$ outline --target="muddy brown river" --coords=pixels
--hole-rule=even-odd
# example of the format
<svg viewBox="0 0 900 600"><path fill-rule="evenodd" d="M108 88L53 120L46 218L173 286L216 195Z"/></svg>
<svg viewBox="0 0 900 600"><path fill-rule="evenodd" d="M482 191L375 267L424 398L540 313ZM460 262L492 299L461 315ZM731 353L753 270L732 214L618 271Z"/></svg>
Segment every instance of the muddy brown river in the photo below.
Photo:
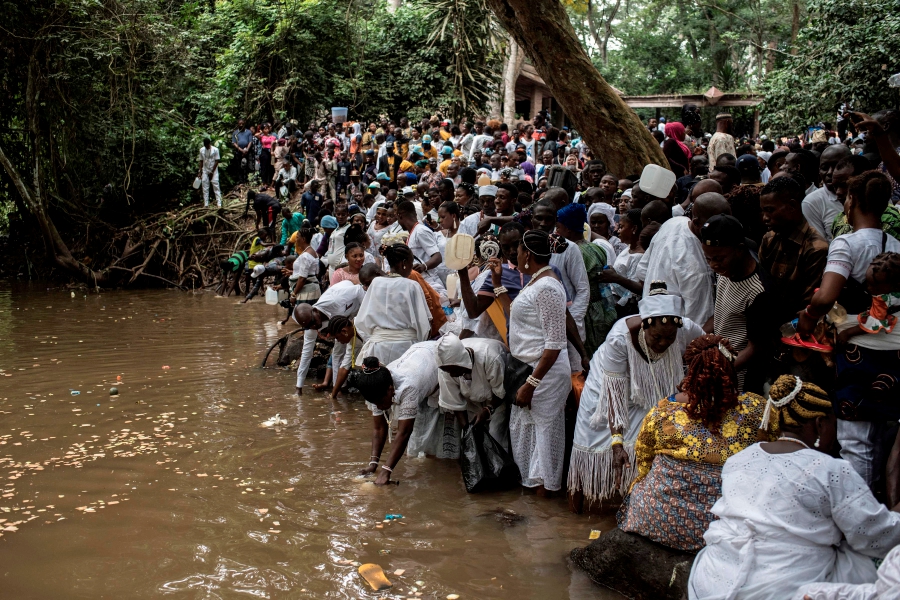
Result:
<svg viewBox="0 0 900 600"><path fill-rule="evenodd" d="M611 599L619 596L596 586L566 562L568 550L587 543L591 530L613 528L614 518L570 514L563 498L547 500L519 491L478 495L466 494L456 461L404 457L395 475L401 485L378 488L357 475L370 455L371 415L361 400L352 398L334 403L320 395L295 396L293 371L258 368L265 349L286 331L276 325L284 310L256 300L245 306L213 295L163 291L91 293L36 287L0 287L0 598L413 598L442 599L454 593L461 599ZM356 573L360 562L381 564L394 587L374 593ZM269 428L260 424L278 413L288 425ZM382 524L387 513L404 515L401 521ZM514 511L516 518L498 518L498 511Z"/></svg>

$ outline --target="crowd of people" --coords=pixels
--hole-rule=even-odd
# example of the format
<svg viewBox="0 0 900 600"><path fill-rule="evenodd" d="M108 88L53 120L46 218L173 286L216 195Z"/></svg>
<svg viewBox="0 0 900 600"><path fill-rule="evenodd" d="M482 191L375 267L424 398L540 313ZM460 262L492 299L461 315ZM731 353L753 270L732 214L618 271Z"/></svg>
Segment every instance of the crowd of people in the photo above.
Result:
<svg viewBox="0 0 900 600"><path fill-rule="evenodd" d="M242 120L233 136L235 173L252 184L246 204L254 207L258 232L251 245L222 263L226 294L247 281L247 302L265 285L280 291L289 318L304 329L304 349L297 368L296 393L303 396L317 341L333 342L325 378L310 386L336 399L344 390L361 393L372 413L372 447L366 469L378 485L390 482L404 455L457 459L463 432L481 427L509 453L519 470L522 486L542 496L567 493L572 510L618 505L618 527L676 550L698 552L689 583L691 598L889 598L878 591L900 583L900 484L900 328L896 328L900 291L900 111L847 114L857 137L736 138L730 114L718 114L715 133L703 134L697 109L686 105L680 122L647 122L669 164L645 166L640 173L612 173L575 132L552 126L546 112L525 123L386 120L299 128L295 122L247 128Z"/></svg>

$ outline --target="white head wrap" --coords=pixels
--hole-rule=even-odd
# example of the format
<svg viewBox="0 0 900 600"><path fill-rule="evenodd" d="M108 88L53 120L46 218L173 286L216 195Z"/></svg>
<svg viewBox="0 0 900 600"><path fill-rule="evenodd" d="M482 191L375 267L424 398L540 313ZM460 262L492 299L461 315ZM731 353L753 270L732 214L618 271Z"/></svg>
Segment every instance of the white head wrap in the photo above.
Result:
<svg viewBox="0 0 900 600"><path fill-rule="evenodd" d="M590 217L594 214L599 212L607 216L609 222L612 226L614 224L615 208L609 204L604 202L598 202L590 205L588 209L588 221L590 221Z"/></svg>
<svg viewBox="0 0 900 600"><path fill-rule="evenodd" d="M628 188L627 190L623 191L621 198L622 197L632 198L632 188Z"/></svg>
<svg viewBox="0 0 900 600"><path fill-rule="evenodd" d="M658 289L652 291L638 302L639 313L642 320L652 317L683 317L683 299L679 296L668 293L664 290Z"/></svg>
<svg viewBox="0 0 900 600"><path fill-rule="evenodd" d="M448 333L438 340L436 348L436 362L439 367L446 366L457 366L468 369L473 368L473 363L472 358L460 339L454 333Z"/></svg>
<svg viewBox="0 0 900 600"><path fill-rule="evenodd" d="M491 185L485 186L480 186L478 191L479 197L484 196L496 196L498 190L497 186Z"/></svg>

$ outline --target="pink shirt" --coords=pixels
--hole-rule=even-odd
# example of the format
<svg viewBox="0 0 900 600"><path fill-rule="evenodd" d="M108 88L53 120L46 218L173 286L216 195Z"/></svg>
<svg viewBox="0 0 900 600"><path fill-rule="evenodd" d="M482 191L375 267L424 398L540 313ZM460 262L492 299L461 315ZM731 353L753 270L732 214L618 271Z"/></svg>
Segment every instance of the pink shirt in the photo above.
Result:
<svg viewBox="0 0 900 600"><path fill-rule="evenodd" d="M267 149L271 149L272 145L278 139L272 135L267 136L263 134L260 139L263 148Z"/></svg>
<svg viewBox="0 0 900 600"><path fill-rule="evenodd" d="M330 283L332 286L342 281L350 281L355 284L359 285L359 274L354 275L349 273L345 268L341 268L334 271L331 277Z"/></svg>

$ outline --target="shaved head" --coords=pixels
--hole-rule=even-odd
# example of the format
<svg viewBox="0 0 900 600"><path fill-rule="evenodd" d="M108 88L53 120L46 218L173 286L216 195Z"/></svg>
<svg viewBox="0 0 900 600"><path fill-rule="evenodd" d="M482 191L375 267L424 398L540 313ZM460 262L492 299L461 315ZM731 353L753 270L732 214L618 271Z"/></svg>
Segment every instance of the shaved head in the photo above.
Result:
<svg viewBox="0 0 900 600"><path fill-rule="evenodd" d="M723 189L720 183L712 179L704 179L695 184L690 193L691 201L695 202L700 195L707 193L714 193L721 194L723 193Z"/></svg>
<svg viewBox="0 0 900 600"><path fill-rule="evenodd" d="M299 303L294 307L293 318L298 324L305 328L309 328L314 321L315 315L314 316L312 304Z"/></svg>
<svg viewBox="0 0 900 600"><path fill-rule="evenodd" d="M565 205L569 204L569 197L566 191L561 188L551 188L546 192L545 192L541 199L544 200L549 200L555 206L556 210L560 210Z"/></svg>
<svg viewBox="0 0 900 600"><path fill-rule="evenodd" d="M384 272L374 263L368 263L363 265L359 272L359 278L360 284L367 288L376 277L383 276Z"/></svg>
<svg viewBox="0 0 900 600"><path fill-rule="evenodd" d="M708 192L698 196L693 206L693 215L691 227L695 234L699 234L700 229L711 217L721 214L731 215L732 213L730 205L725 197L721 194L713 192Z"/></svg>

